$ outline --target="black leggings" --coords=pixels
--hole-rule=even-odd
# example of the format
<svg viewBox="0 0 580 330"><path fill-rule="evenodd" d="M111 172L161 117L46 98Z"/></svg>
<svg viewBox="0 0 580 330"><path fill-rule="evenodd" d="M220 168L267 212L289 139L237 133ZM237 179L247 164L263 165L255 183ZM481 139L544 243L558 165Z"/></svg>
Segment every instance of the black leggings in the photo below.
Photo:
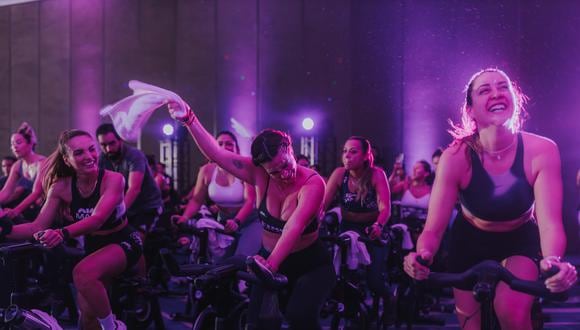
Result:
<svg viewBox="0 0 580 330"><path fill-rule="evenodd" d="M321 308L335 286L336 276L332 264L332 259L330 254L320 241L316 241L307 248L289 255L280 266L279 272L288 277L288 285L279 295L281 308L292 330L310 330L321 329L319 318ZM264 296L263 287L253 286L251 291L248 321L255 324ZM262 248L259 254L265 258L269 257L269 252Z"/></svg>

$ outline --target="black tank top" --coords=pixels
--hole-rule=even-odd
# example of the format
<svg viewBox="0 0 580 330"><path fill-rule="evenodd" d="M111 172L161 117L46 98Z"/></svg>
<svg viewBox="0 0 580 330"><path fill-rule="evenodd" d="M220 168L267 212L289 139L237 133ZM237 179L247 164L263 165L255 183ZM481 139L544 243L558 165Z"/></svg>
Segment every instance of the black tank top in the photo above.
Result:
<svg viewBox="0 0 580 330"><path fill-rule="evenodd" d="M377 196L376 190L371 186L363 200L357 200L357 194L350 191L348 187L348 183L350 172L346 169L343 179L340 192L340 203L343 209L355 213L365 213L376 212L378 211Z"/></svg>
<svg viewBox="0 0 580 330"><path fill-rule="evenodd" d="M281 234L286 223L286 222L272 216L267 209L267 205L266 200L268 188L269 187L270 177L268 177L267 185L262 199L258 209L258 214L264 230L272 233ZM314 232L318 230L318 222L315 216L306 227L303 232L303 234L309 234ZM316 174L313 174L305 180L307 181Z"/></svg>
<svg viewBox="0 0 580 330"><path fill-rule="evenodd" d="M477 153L472 149L470 149L472 168L472 177L467 187L459 193L461 204L475 216L484 220L491 221L507 221L516 219L524 214L532 208L535 199L533 189L526 178L523 163L523 158L524 150L522 136L518 134L517 148L515 159L510 169L504 173L497 175L491 175L485 170Z"/></svg>
<svg viewBox="0 0 580 330"><path fill-rule="evenodd" d="M70 213L74 220L76 222L80 221L87 217L92 215L95 207L99 200L101 183L104 175L104 169L100 167L98 175L97 183L93 192L89 197L83 198L78 190L76 182L77 182L76 174L72 177L71 184L72 199L70 205ZM99 230L106 230L114 228L120 224L121 224L125 215L124 201L119 205L118 205L109 218L104 223Z"/></svg>

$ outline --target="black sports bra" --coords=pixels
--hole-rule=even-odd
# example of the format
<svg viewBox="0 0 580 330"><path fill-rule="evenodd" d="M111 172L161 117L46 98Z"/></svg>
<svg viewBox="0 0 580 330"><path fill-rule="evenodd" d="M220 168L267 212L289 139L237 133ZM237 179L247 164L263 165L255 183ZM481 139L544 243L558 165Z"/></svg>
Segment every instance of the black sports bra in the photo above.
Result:
<svg viewBox="0 0 580 330"><path fill-rule="evenodd" d="M513 163L509 170L504 173L496 175L489 174L484 168L476 151L470 150L472 169L472 174L471 179L468 185L465 189L461 190L459 195L461 204L477 217L489 221L507 221L518 218L531 209L534 203L534 193L533 188L527 180L524 169L523 162L524 148L521 134L518 134L517 149L515 158Z"/></svg>
<svg viewBox="0 0 580 330"><path fill-rule="evenodd" d="M263 226L263 229L269 232L277 234L281 234L286 223L286 221L283 221L271 215L267 208L266 198L270 180L269 176L267 184L262 200L258 208L258 212L259 218ZM306 227L303 232L303 234L309 234L314 232L318 230L318 222L315 216L310 223ZM316 174L313 174L305 180L307 181Z"/></svg>

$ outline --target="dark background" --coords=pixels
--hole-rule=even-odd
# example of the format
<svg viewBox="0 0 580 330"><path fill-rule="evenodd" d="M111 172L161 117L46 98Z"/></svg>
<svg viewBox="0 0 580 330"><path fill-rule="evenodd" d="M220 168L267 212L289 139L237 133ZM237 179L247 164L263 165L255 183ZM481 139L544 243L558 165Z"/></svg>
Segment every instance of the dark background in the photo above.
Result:
<svg viewBox="0 0 580 330"><path fill-rule="evenodd" d="M579 198L574 178L580 165L577 97L580 84L580 2L571 0L520 1L420 0L411 1L333 0L190 0L44 0L0 8L0 139L1 154L9 154L9 136L24 119L35 127L39 136L38 153L47 154L54 150L57 134L64 129L74 127L93 131L100 122L98 109L128 95L127 80L137 79L173 90L190 102L210 132L230 128L229 120L232 116L254 132L268 126L288 131L298 140L305 134L299 127L303 116L310 115L317 121L314 133L320 141L320 158L325 172L337 165L338 151L346 137L355 134L369 137L378 150L388 170L398 152L405 152L407 169L418 159L429 159L434 148L449 144L447 118L457 120L465 83L474 72L490 66L504 69L531 98L528 108L531 117L524 129L554 139L560 147L565 191L564 212L571 249L578 250L576 211ZM139 145L147 153L159 155L160 125L171 122L165 112L158 111L145 129ZM184 148L181 156L188 169L179 174L181 180L192 181L203 158L188 138L179 141Z"/></svg>

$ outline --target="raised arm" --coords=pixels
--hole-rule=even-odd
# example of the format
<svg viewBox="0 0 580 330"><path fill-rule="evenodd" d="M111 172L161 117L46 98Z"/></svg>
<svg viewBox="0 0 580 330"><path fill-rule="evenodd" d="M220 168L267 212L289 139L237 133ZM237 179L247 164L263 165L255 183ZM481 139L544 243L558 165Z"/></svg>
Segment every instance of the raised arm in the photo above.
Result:
<svg viewBox="0 0 580 330"><path fill-rule="evenodd" d="M298 201L297 206L285 225L281 235L267 260L273 271L277 271L280 265L291 252L306 227L312 219L316 217L320 211L324 196L325 185L324 181L320 176L316 175L308 180L300 190L298 194Z"/></svg>
<svg viewBox="0 0 580 330"><path fill-rule="evenodd" d="M322 210L327 211L334 199L339 188L344 174L345 168L343 167L337 167L333 172L327 182L324 195L324 200Z"/></svg>
<svg viewBox="0 0 580 330"><path fill-rule="evenodd" d="M170 103L168 106L171 116L175 119L180 121L186 126L200 150L207 157L219 165L219 166L240 179L253 185L255 185L258 168L252 164L251 158L242 156L219 147L214 137L203 127L190 108L186 109L185 115L180 114L183 112L177 103Z"/></svg>

